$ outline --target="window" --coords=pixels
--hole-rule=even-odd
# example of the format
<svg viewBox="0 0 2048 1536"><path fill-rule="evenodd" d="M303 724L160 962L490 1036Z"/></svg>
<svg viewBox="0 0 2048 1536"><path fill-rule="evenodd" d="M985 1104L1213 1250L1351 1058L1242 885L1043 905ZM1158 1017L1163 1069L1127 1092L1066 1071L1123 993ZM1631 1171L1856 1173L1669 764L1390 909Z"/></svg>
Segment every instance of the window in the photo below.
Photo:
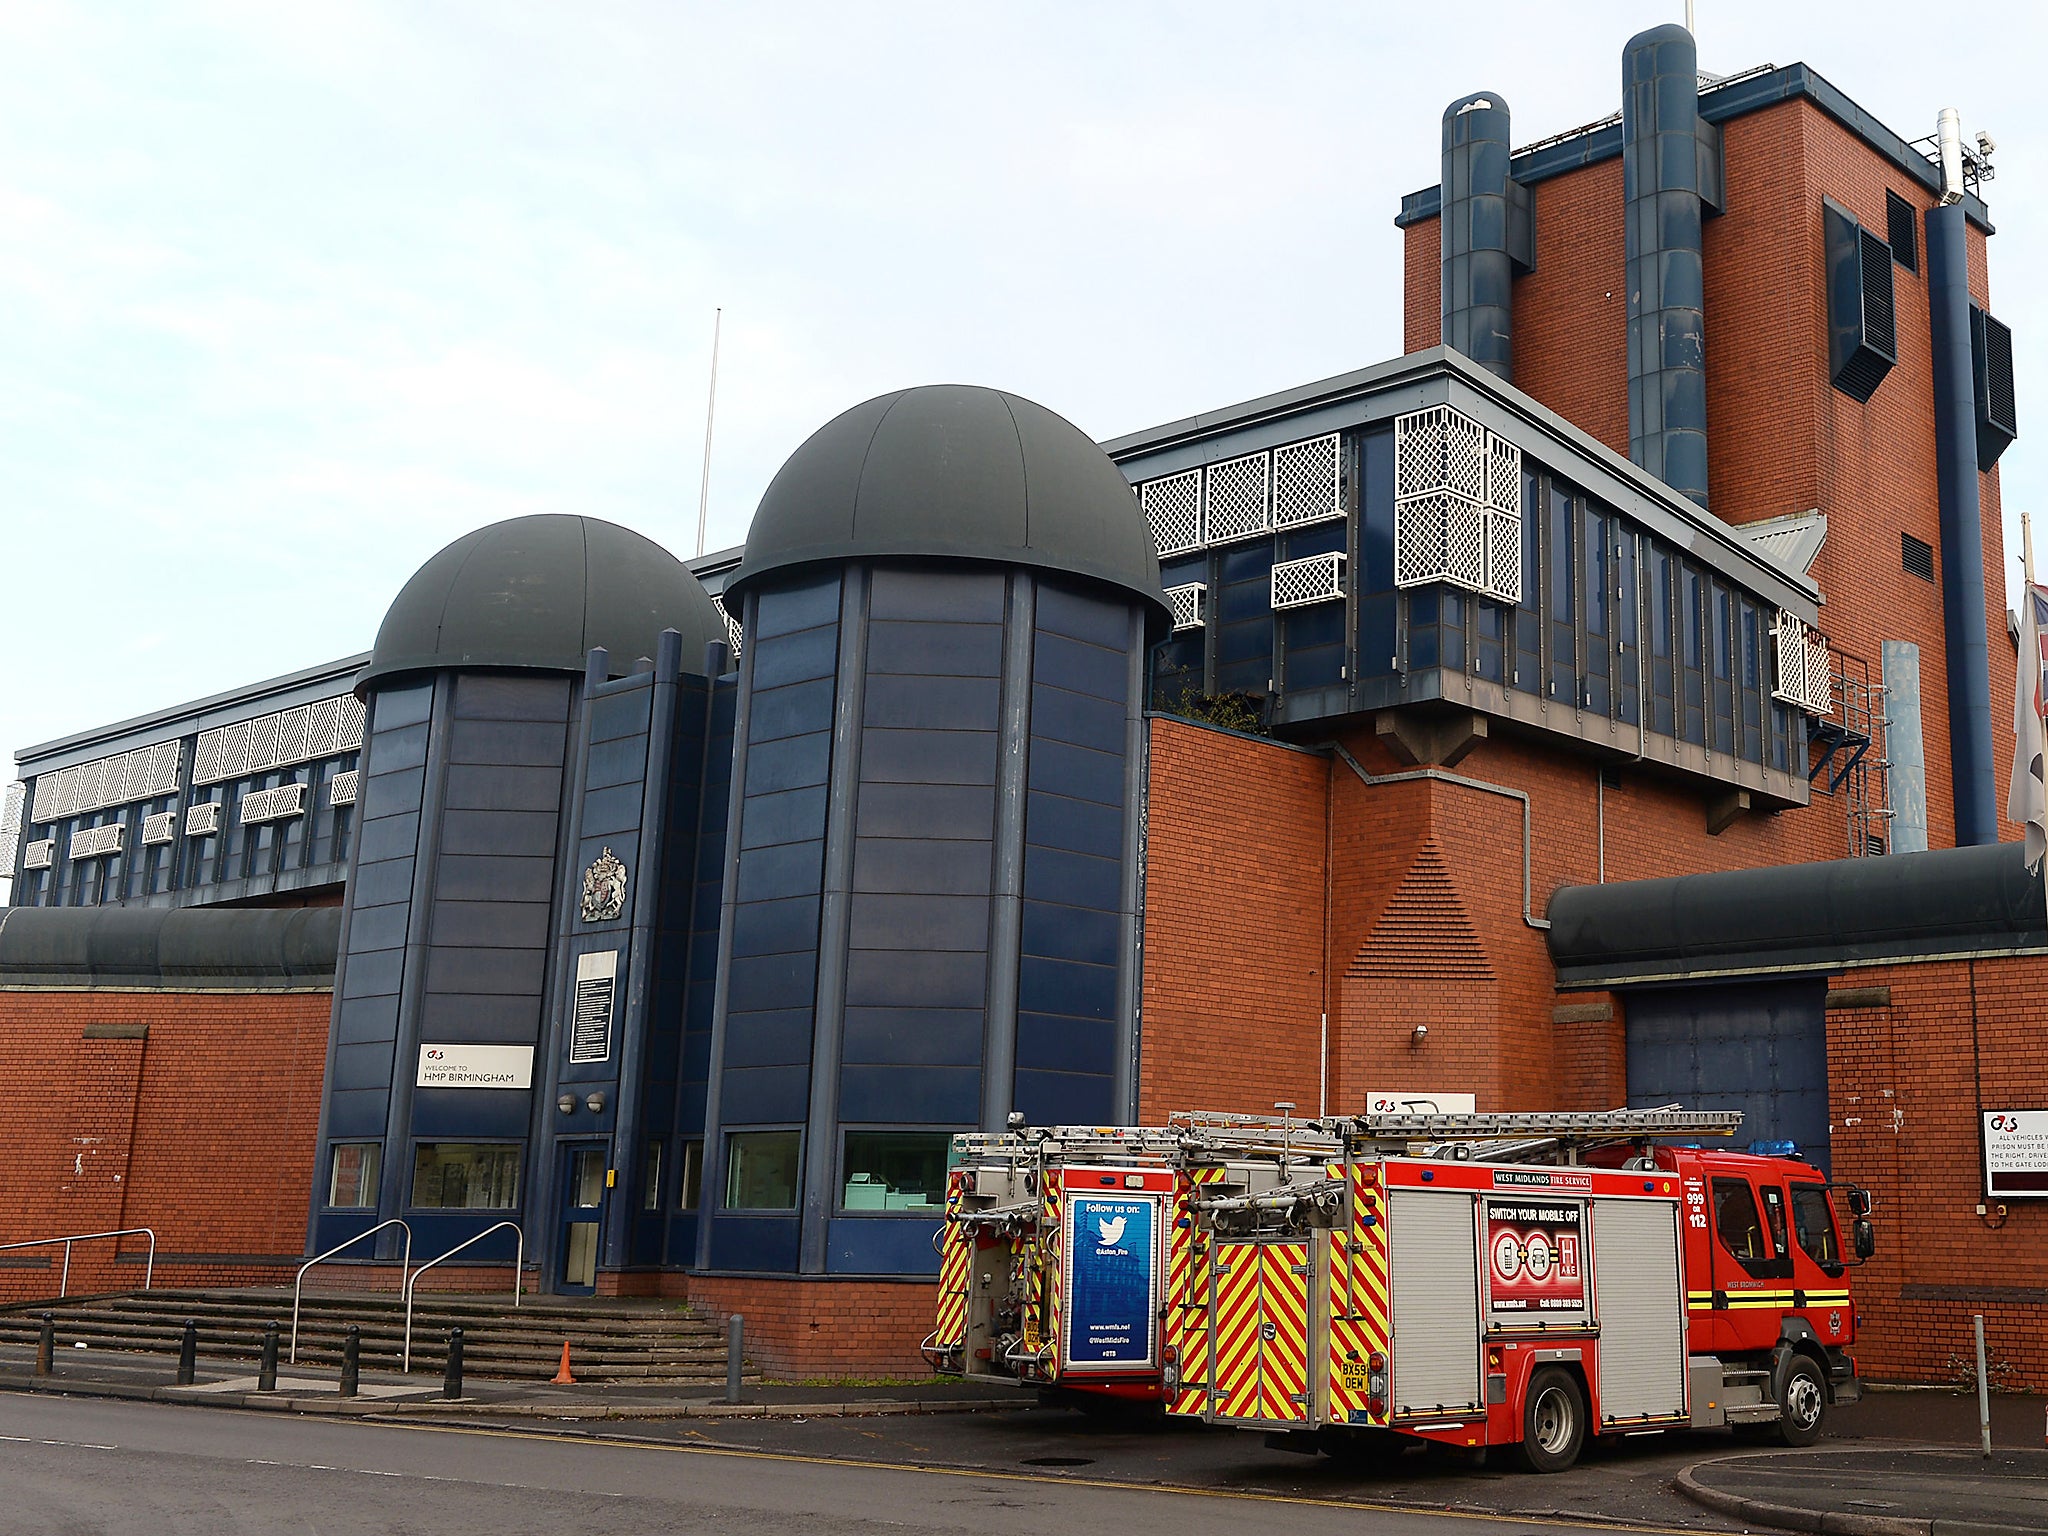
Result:
<svg viewBox="0 0 2048 1536"><path fill-rule="evenodd" d="M647 1144L643 1160L641 1208L645 1211L657 1211L661 1208L660 1187L663 1168L663 1142L654 1139Z"/></svg>
<svg viewBox="0 0 2048 1536"><path fill-rule="evenodd" d="M374 1142L336 1143L331 1148L330 1186L326 1205L339 1209L372 1209L378 1204L378 1190L381 1174L381 1144Z"/></svg>
<svg viewBox="0 0 2048 1536"><path fill-rule="evenodd" d="M455 1209L514 1209L517 1205L522 1149L518 1143L476 1144L448 1143L423 1143L416 1146L411 1205L420 1208Z"/></svg>
<svg viewBox="0 0 2048 1536"><path fill-rule="evenodd" d="M1916 218L1913 205L1888 190L1885 194L1887 238L1893 260L1908 271L1917 272L1918 251Z"/></svg>
<svg viewBox="0 0 2048 1536"><path fill-rule="evenodd" d="M1793 1184L1792 1189L1793 1224L1799 1246L1817 1265L1831 1272L1839 1272L1843 1262L1837 1235L1825 1188L1819 1185Z"/></svg>
<svg viewBox="0 0 2048 1536"><path fill-rule="evenodd" d="M926 1131L849 1131L845 1133L843 1169L843 1208L849 1212L937 1212L944 1207L946 1167L951 1133Z"/></svg>
<svg viewBox="0 0 2048 1536"><path fill-rule="evenodd" d="M727 1142L727 1180L724 1204L728 1209L794 1211L797 1207L800 1135L794 1130L730 1133Z"/></svg>
<svg viewBox="0 0 2048 1536"><path fill-rule="evenodd" d="M704 1142L702 1138L691 1138L682 1143L682 1166L679 1193L679 1210L694 1211L700 1208L703 1173Z"/></svg>
<svg viewBox="0 0 2048 1536"><path fill-rule="evenodd" d="M1768 1261L1762 1223L1752 1189L1746 1181L1738 1179L1714 1179L1715 1230L1729 1253L1738 1259L1750 1262Z"/></svg>

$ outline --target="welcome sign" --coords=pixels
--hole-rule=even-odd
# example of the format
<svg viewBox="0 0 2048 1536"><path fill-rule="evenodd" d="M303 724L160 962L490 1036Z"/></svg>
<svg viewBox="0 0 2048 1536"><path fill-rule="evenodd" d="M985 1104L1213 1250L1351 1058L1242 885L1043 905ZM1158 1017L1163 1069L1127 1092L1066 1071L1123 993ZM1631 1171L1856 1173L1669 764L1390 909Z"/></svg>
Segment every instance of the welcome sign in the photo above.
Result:
<svg viewBox="0 0 2048 1536"><path fill-rule="evenodd" d="M1064 1365L1077 1370L1147 1369L1157 1364L1157 1325L1158 1248L1160 1201L1155 1195L1069 1193L1063 1234L1067 1269L1067 1304L1064 1333Z"/></svg>

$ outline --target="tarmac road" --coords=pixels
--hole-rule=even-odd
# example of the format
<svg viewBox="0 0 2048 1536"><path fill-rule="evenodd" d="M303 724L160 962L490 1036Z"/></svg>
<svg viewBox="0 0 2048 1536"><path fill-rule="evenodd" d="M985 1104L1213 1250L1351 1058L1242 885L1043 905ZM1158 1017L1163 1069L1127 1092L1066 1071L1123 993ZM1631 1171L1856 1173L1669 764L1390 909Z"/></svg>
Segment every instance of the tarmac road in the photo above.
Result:
<svg viewBox="0 0 2048 1536"><path fill-rule="evenodd" d="M1501 1536L1545 1530L1615 1530L1613 1523L1400 1509L1358 1499L1308 1501L1273 1490L1168 1490L1088 1478L1072 1469L939 1469L888 1463L863 1465L813 1454L717 1448L698 1442L541 1435L476 1426L410 1427L152 1404L11 1395L0 1398L0 1531L66 1536L114 1532L169 1536L351 1536L504 1536L589 1530L723 1533L727 1536L817 1536L820 1531L880 1536L967 1531L990 1536L1241 1536L1247 1526L1308 1519L1319 1533L1369 1533L1375 1536ZM1685 1530L1734 1528L1698 1510Z"/></svg>

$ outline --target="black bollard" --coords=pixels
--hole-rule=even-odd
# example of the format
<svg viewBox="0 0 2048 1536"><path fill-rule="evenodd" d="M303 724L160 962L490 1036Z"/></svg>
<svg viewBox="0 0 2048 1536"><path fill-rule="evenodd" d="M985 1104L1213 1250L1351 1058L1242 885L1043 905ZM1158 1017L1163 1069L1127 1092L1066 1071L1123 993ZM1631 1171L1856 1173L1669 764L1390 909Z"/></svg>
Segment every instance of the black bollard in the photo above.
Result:
<svg viewBox="0 0 2048 1536"><path fill-rule="evenodd" d="M359 1383L360 1330L358 1325L351 1324L347 1329L342 1350L340 1385L340 1395L345 1398L352 1398L358 1395Z"/></svg>
<svg viewBox="0 0 2048 1536"><path fill-rule="evenodd" d="M55 1327L52 1315L42 1314L34 1372L39 1378L54 1375Z"/></svg>
<svg viewBox="0 0 2048 1536"><path fill-rule="evenodd" d="M258 1392L274 1392L277 1388L280 1325L273 1320L266 1325L261 1347L257 1388Z"/></svg>
<svg viewBox="0 0 2048 1536"><path fill-rule="evenodd" d="M196 1321L188 1319L184 1325L180 1345L176 1381L178 1386L189 1386L194 1384L196 1372L197 1327Z"/></svg>
<svg viewBox="0 0 2048 1536"><path fill-rule="evenodd" d="M458 1400L463 1396L464 1337L462 1327L456 1326L449 1330L447 1350L444 1397L449 1400Z"/></svg>
<svg viewBox="0 0 2048 1536"><path fill-rule="evenodd" d="M729 1316L727 1327L727 1377L725 1403L730 1404L741 1403L744 1328L743 1315L736 1312Z"/></svg>

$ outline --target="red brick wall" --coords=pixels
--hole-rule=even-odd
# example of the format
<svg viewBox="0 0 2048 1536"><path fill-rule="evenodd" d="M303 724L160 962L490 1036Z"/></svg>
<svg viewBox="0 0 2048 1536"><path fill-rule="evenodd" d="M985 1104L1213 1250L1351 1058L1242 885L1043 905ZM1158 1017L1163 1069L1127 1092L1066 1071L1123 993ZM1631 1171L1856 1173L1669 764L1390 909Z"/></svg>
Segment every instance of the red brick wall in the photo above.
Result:
<svg viewBox="0 0 2048 1536"><path fill-rule="evenodd" d="M293 1256L303 1252L330 1007L330 993L0 992L0 1241L147 1225L158 1232L158 1284L263 1283L289 1277ZM116 1264L111 1241L75 1248L69 1289L75 1294L140 1287L144 1239L120 1244L137 1262ZM0 1273L0 1300L54 1295L62 1250L38 1250Z"/></svg>
<svg viewBox="0 0 2048 1536"><path fill-rule="evenodd" d="M937 1291L932 1280L804 1279L692 1276L687 1285L693 1309L720 1320L737 1311L745 1317L745 1354L771 1377L854 1376L916 1377L930 1372L917 1347L933 1328Z"/></svg>
<svg viewBox="0 0 2048 1536"><path fill-rule="evenodd" d="M1865 1372L1876 1379L1951 1380L1973 1352L1971 1314L1983 1314L1993 1362L2008 1361L2016 1373L2007 1384L2048 1389L2048 1201L2012 1201L1983 1215L1979 1111L2048 1106L2048 1036L2040 1028L2040 998L2048 982L2048 960L2032 956L1857 970L1835 979L1836 988L1889 987L1889 1006L1830 1009L1827 1017L1834 1175L1869 1186L1876 1200L1877 1256L1853 1276L1862 1326L1856 1353Z"/></svg>

